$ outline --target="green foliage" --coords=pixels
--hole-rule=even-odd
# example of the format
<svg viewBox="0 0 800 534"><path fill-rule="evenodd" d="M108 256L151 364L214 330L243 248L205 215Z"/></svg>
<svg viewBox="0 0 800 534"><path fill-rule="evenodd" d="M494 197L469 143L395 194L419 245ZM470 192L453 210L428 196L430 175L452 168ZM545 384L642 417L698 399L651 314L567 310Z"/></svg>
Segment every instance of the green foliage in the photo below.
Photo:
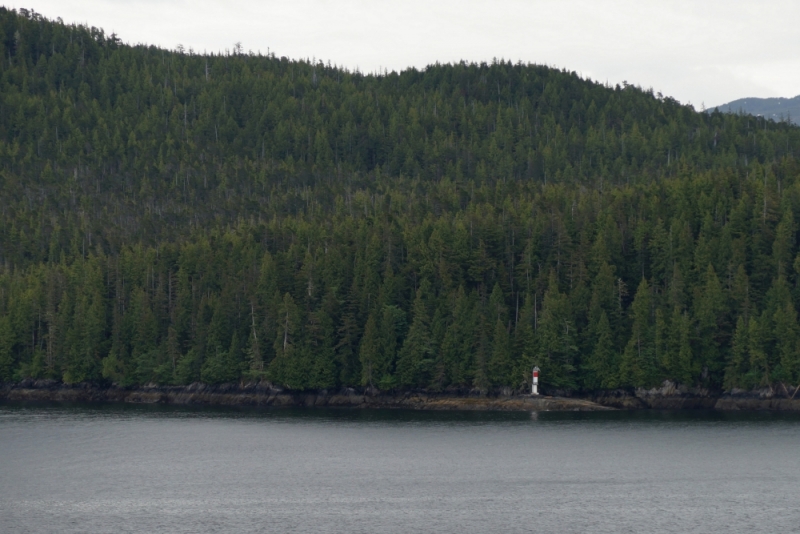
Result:
<svg viewBox="0 0 800 534"><path fill-rule="evenodd" d="M399 385L408 387L417 384L425 384L432 369L432 349L429 314L424 298L426 293L421 286L417 291L416 297L413 304L412 321L398 357L397 370Z"/></svg>
<svg viewBox="0 0 800 534"><path fill-rule="evenodd" d="M797 321L797 313L792 303L788 301L783 308L776 310L773 316L777 358L775 378L786 382L793 383L799 378L798 373L800 361L800 328Z"/></svg>
<svg viewBox="0 0 800 534"><path fill-rule="evenodd" d="M32 11L0 9L0 379L41 378L126 385L263 380L298 390L351 387L460 389L529 388L531 366L541 366L543 389L654 386L667 379L706 387L743 388L800 381L800 261L794 212L800 208L800 128L746 115L703 113L635 86L607 87L562 70L506 62L440 65L371 77L320 63L248 54L200 55L125 44L97 29L51 22Z"/></svg>
<svg viewBox="0 0 800 534"><path fill-rule="evenodd" d="M541 316L538 323L537 338L537 356L535 362L548 377L548 382L557 387L574 387L575 375L574 359L577 354L576 338L577 332L572 320L572 313L567 296L559 291L557 279L555 272L551 270L549 277L547 290L544 295Z"/></svg>
<svg viewBox="0 0 800 534"><path fill-rule="evenodd" d="M631 317L632 321L631 336L625 348L622 358L620 369L620 379L622 384L630 386L639 385L652 385L654 381L655 335L652 315L651 290L646 279L642 279L639 285L631 307Z"/></svg>
<svg viewBox="0 0 800 534"><path fill-rule="evenodd" d="M13 354L13 344L14 346L13 334L8 316L0 318L0 381L10 381L12 377L13 363L14 365Z"/></svg>
<svg viewBox="0 0 800 534"><path fill-rule="evenodd" d="M380 372L379 355L381 350L377 322L374 314L370 314L365 327L364 334L361 339L359 355L362 371L362 378L361 385L373 387L378 378L382 376Z"/></svg>
<svg viewBox="0 0 800 534"><path fill-rule="evenodd" d="M612 334L606 312L602 310L600 318L594 330L594 338L595 340L591 355L587 362L589 370L588 374L593 380L587 385L597 388L612 389L618 386L618 378L616 370L618 368L612 342Z"/></svg>

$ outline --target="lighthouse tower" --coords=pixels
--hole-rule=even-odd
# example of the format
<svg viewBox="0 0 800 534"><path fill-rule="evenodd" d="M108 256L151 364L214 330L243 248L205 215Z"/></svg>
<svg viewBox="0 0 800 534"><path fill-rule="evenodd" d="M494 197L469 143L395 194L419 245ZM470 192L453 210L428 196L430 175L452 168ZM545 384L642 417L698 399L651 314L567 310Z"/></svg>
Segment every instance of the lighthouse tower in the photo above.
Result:
<svg viewBox="0 0 800 534"><path fill-rule="evenodd" d="M540 370L538 366L534 366L532 373L532 388L531 395L539 395L538 389L539 375Z"/></svg>

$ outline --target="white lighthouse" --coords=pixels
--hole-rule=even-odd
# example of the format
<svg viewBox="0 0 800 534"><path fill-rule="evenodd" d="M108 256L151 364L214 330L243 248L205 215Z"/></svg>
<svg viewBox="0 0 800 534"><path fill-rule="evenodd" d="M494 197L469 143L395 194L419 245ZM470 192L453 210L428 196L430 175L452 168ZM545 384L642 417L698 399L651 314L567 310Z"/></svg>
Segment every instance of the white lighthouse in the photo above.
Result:
<svg viewBox="0 0 800 534"><path fill-rule="evenodd" d="M538 389L539 375L540 370L538 366L535 366L532 371L532 392L531 390L532 395L539 395Z"/></svg>

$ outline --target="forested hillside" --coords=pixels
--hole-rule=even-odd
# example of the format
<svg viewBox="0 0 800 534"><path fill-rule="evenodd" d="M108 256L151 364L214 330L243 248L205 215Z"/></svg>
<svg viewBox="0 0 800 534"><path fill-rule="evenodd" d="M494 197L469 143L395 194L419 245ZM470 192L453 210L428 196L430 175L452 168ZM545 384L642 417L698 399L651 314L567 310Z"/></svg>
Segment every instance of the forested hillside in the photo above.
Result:
<svg viewBox="0 0 800 534"><path fill-rule="evenodd" d="M607 87L563 70L512 63L438 65L370 76L317 62L258 55L239 49L216 56L127 45L99 30L47 20L30 11L0 10L0 382L30 377L127 385L264 380L297 390L367 385L381 389L480 390L527 387L531 366L540 365L545 389L593 389L657 385L667 378L693 387L742 388L800 381L800 267L794 211L800 206L800 128L744 115L700 112L635 85Z"/></svg>

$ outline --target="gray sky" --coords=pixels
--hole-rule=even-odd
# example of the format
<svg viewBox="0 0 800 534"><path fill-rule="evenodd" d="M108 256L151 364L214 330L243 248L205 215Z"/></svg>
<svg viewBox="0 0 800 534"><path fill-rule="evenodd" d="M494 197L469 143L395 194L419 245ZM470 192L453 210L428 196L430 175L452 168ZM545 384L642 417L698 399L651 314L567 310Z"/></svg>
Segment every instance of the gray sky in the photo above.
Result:
<svg viewBox="0 0 800 534"><path fill-rule="evenodd" d="M174 48L180 43L197 51L221 51L239 41L246 50L270 51L293 58L315 58L367 72L385 68L398 70L411 66L422 67L433 62L490 61L493 57L565 67L602 82L618 83L624 80L668 94L683 102L710 107L742 97L796 96L800 91L800 2L785 0L740 1L622 0L433 0L294 0L290 1L144 0L6 0L4 6L31 8L49 18L61 17L64 21L84 23L116 32L123 41Z"/></svg>

